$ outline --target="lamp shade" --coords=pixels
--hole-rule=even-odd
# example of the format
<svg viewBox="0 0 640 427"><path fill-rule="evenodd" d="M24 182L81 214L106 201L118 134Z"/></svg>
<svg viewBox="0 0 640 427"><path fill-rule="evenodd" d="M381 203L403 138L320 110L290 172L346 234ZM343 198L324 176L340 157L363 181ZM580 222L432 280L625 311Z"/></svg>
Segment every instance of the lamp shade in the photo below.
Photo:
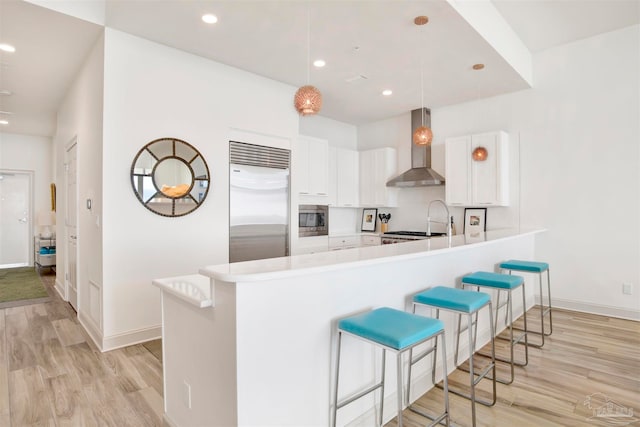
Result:
<svg viewBox="0 0 640 427"><path fill-rule="evenodd" d="M51 212L40 212L38 216L38 225L41 226L50 226L55 224L54 218Z"/></svg>
<svg viewBox="0 0 640 427"><path fill-rule="evenodd" d="M430 128L426 126L421 126L416 129L413 135L413 140L414 144L419 145L431 145L433 138L433 134Z"/></svg>
<svg viewBox="0 0 640 427"><path fill-rule="evenodd" d="M294 105L297 111L302 115L312 115L318 113L322 106L322 96L319 90L313 86L309 85L306 85L299 88L294 97Z"/></svg>

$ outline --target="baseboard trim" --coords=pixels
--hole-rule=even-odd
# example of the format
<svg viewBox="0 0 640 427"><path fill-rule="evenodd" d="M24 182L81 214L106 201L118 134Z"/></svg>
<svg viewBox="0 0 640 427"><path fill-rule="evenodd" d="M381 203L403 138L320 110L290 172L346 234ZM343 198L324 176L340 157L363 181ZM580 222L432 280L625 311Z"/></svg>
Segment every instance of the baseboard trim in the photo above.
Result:
<svg viewBox="0 0 640 427"><path fill-rule="evenodd" d="M165 413L163 416L163 427L178 427L178 424L177 424L171 420L169 416Z"/></svg>
<svg viewBox="0 0 640 427"><path fill-rule="evenodd" d="M106 337L102 333L95 325L91 318L81 312L78 315L78 320L86 331L96 346L101 352L105 352L157 339L161 338L162 330L161 326L146 328Z"/></svg>
<svg viewBox="0 0 640 427"><path fill-rule="evenodd" d="M98 349L102 352L105 352L102 346L103 338L101 331L97 328L95 326L94 322L82 312L78 312L78 320L85 330Z"/></svg>
<svg viewBox="0 0 640 427"><path fill-rule="evenodd" d="M65 301L67 301L64 290L64 285L57 280L57 276L56 278L54 288L62 299Z"/></svg>
<svg viewBox="0 0 640 427"><path fill-rule="evenodd" d="M162 325L131 331L120 334L103 337L102 341L103 345L101 349L104 352L153 340L161 338L162 334Z"/></svg>
<svg viewBox="0 0 640 427"><path fill-rule="evenodd" d="M552 297L552 307L593 314L618 318L637 321L640 321L640 311L604 305L588 303L570 300L555 298ZM540 298L536 295L536 303L540 305Z"/></svg>

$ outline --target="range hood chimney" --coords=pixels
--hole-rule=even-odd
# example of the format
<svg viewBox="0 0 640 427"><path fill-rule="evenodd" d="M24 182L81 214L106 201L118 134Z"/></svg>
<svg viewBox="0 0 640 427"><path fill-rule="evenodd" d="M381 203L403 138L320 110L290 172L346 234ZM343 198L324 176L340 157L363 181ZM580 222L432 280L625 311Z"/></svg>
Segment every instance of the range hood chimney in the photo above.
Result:
<svg viewBox="0 0 640 427"><path fill-rule="evenodd" d="M411 152L412 168L398 176L387 182L387 187L408 187L429 186L444 185L445 179L439 174L431 169L431 145L423 146L414 145L411 137L417 128L422 126L423 120L422 114L424 114L424 125L431 128L431 121L430 110L426 108L411 110L411 135L407 142L411 145Z"/></svg>

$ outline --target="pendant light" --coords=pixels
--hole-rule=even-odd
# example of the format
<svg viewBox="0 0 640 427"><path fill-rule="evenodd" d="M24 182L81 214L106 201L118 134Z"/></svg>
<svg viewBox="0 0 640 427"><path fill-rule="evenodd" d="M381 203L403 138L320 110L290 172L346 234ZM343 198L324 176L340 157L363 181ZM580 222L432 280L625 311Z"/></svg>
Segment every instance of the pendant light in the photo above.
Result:
<svg viewBox="0 0 640 427"><path fill-rule="evenodd" d="M413 135L413 143L420 146L431 145L433 138L433 134L431 129L423 124L425 115L424 110L424 79L423 75L424 61L424 57L421 55L421 64L420 68L421 82L421 111L422 125L416 129ZM414 19L414 24L420 26L425 25L428 21L428 16L419 16Z"/></svg>
<svg viewBox="0 0 640 427"><path fill-rule="evenodd" d="M316 87L309 85L310 73L310 18L309 3L307 3L307 84L299 88L294 97L294 105L299 114L303 116L317 114L320 110L322 106L322 96L320 92Z"/></svg>

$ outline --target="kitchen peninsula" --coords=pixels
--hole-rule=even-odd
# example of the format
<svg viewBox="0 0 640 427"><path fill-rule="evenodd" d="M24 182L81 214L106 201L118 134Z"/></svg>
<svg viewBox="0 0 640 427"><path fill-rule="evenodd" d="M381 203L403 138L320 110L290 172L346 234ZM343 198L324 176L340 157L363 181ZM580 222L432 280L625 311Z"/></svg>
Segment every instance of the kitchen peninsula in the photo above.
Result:
<svg viewBox="0 0 640 427"><path fill-rule="evenodd" d="M475 237L461 235L435 238L393 245L376 246L204 267L195 275L154 280L153 284L162 290L165 420L170 426L265 426L325 426L329 424L335 354L335 328L337 319L376 307L387 306L405 310L409 308L411 294L435 285L459 286L462 275L478 270L495 271L498 262L511 258L534 259L536 229L525 231L511 229L490 231ZM342 398L363 385L372 383L376 365L380 364L380 353L354 340L346 340L343 345L342 370L339 394ZM350 422L371 425L373 399L363 399L339 411L338 425ZM416 399L432 386L424 361L414 367L412 399ZM389 382L385 390L385 421L395 416L395 384ZM453 317L442 316L447 328L449 369L453 370ZM481 317L478 338L481 343L488 340L488 319ZM527 288L527 306L533 305L534 286ZM387 358L387 369L395 370L395 358ZM517 315L523 307L515 307Z"/></svg>

